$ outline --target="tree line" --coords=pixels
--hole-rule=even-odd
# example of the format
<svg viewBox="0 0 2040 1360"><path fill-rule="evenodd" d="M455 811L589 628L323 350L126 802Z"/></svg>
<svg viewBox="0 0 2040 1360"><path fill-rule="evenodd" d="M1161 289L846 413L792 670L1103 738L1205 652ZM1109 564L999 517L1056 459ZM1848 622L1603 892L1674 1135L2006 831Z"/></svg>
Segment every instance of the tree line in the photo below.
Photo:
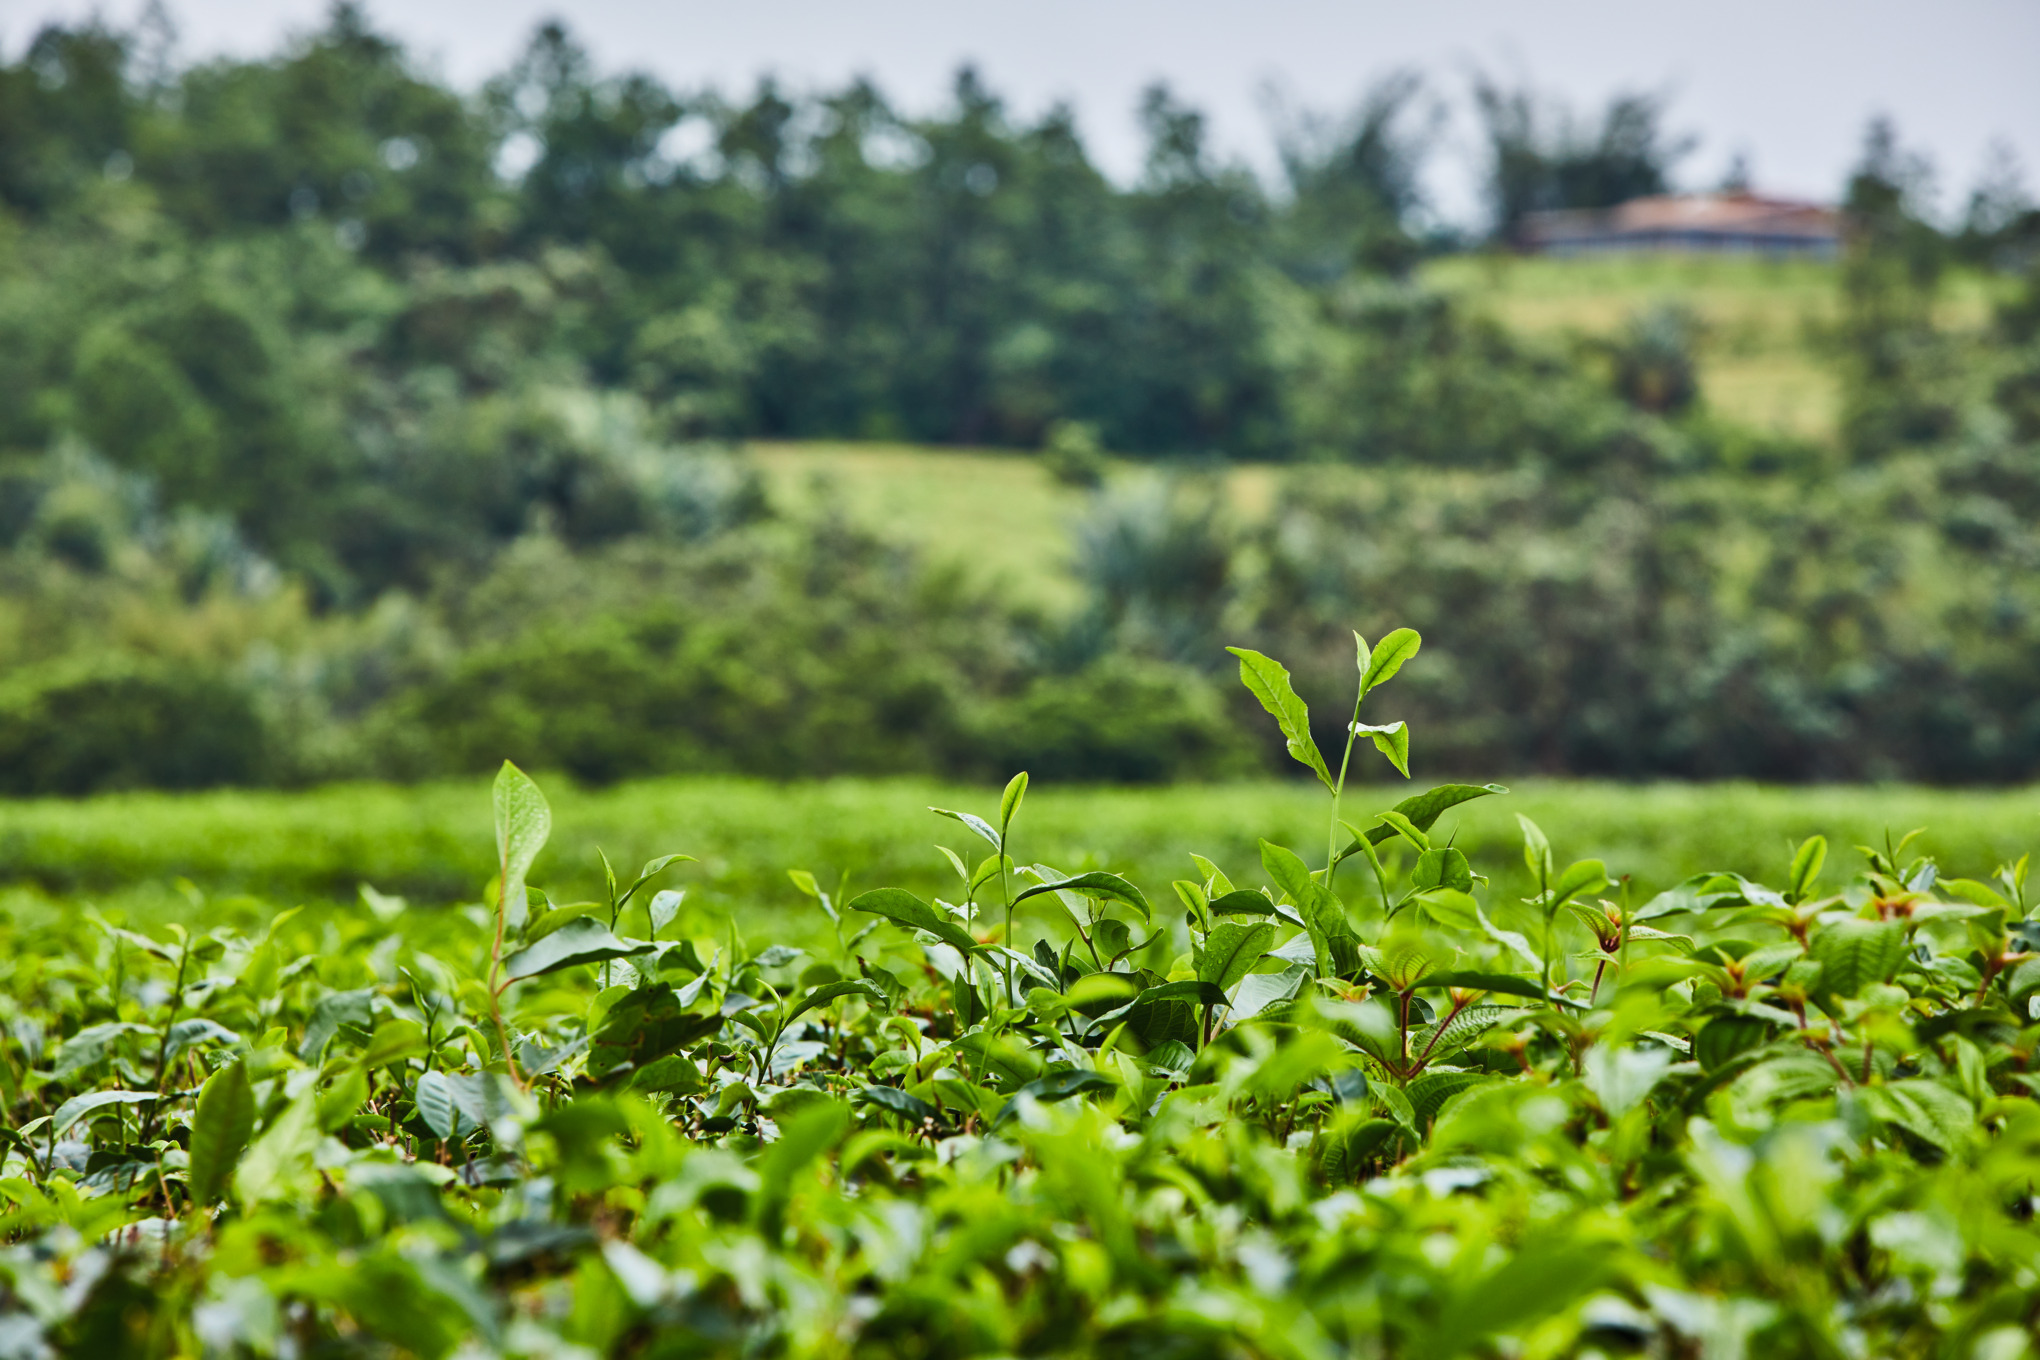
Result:
<svg viewBox="0 0 2040 1360"><path fill-rule="evenodd" d="M15 791L454 772L510 755L597 779L671 768L955 769L986 757L1091 777L1155 778L1250 769L1256 756L1211 669L1219 641L1270 638L1330 674L1341 628L1423 580L1440 677L1536 672L1537 706L1505 715L1488 687L1414 692L1452 761L1587 772L2027 776L2040 758L2040 724L2015 677L2035 654L2022 585L2040 413L2040 286L2009 290L1984 328L1951 332L1933 305L1950 268L2029 269L2038 220L2011 180L1986 185L1953 229L1925 210L1928 167L1880 124L1845 190L1853 229L1827 352L1843 382L1841 436L1826 444L1738 430L1708 412L1678 317L1647 316L1598 353L1530 342L1421 283L1428 254L1507 239L1525 211L1606 204L1668 186L1688 145L1655 97L1626 95L1584 120L1490 81L1474 93L1490 151L1489 224L1455 237L1428 214L1421 187L1438 94L1412 74L1377 83L1346 115L1286 118L1275 183L1217 154L1201 113L1158 85L1138 109L1149 147L1138 178L1117 184L1091 161L1069 109L1021 118L967 68L940 112L905 114L868 82L810 96L764 81L744 99L603 71L556 25L478 92L453 90L348 6L273 56L180 64L161 24L50 26L0 67L0 747ZM837 519L789 520L729 445L751 436L884 438L1048 448L1045 463L1081 480L1101 447L1177 469L1248 458L1298 466L1274 529L1236 525L1192 483L1101 495L1082 534L1087 604L1074 619L1035 619ZM1960 703L1899 703L1922 674L1953 678ZM817 629L867 656L861 669L813 664ZM1762 544L1789 574L1791 590L1747 576Z"/></svg>

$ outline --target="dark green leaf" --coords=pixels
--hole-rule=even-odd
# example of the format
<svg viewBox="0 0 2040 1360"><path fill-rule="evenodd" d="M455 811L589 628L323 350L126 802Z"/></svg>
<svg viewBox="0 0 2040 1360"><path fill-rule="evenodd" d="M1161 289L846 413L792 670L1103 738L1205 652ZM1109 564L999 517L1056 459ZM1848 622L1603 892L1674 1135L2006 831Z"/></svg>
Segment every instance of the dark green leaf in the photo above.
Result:
<svg viewBox="0 0 2040 1360"><path fill-rule="evenodd" d="M903 1118L916 1125L939 1118L939 1113L934 1106L898 1088L874 1084L861 1089L856 1096L857 1103L872 1105Z"/></svg>
<svg viewBox="0 0 2040 1360"><path fill-rule="evenodd" d="M1424 988L1453 988L1477 990L1538 1000L1548 1000L1548 995L1534 980L1505 974L1479 971L1444 971L1424 975L1419 985Z"/></svg>
<svg viewBox="0 0 2040 1360"><path fill-rule="evenodd" d="M1410 1102L1418 1129L1427 1129L1447 1101L1461 1092L1494 1078L1483 1072L1460 1071L1456 1072L1427 1072L1411 1081L1405 1092Z"/></svg>
<svg viewBox="0 0 2040 1360"><path fill-rule="evenodd" d="M1172 1001L1188 1002L1200 1005L1223 1005L1226 1001L1226 993L1212 982L1199 979L1187 979L1162 984L1142 990L1136 997L1134 1004L1143 1006ZM1272 931L1273 927L1262 927Z"/></svg>
<svg viewBox="0 0 2040 1360"><path fill-rule="evenodd" d="M1235 890L1209 902L1209 909L1214 916L1237 915L1254 915L1271 916L1277 914L1277 909L1265 893L1252 890Z"/></svg>
<svg viewBox="0 0 2040 1360"><path fill-rule="evenodd" d="M1137 910L1145 921L1152 921L1148 901L1138 888L1120 876L1102 871L1094 871L1058 881L1039 884L1015 896L1015 904L1047 892L1074 892L1087 897L1117 900Z"/></svg>
<svg viewBox="0 0 2040 1360"><path fill-rule="evenodd" d="M863 893L849 903L849 909L877 915L905 928L926 931L967 955L978 947L977 943L961 925L909 892L895 888L882 888Z"/></svg>

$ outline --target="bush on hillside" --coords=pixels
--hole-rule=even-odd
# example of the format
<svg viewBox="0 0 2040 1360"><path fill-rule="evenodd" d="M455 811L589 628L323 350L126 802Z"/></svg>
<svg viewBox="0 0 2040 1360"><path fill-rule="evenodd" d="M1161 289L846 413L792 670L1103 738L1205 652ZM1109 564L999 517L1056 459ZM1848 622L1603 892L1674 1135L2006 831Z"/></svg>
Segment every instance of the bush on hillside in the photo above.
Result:
<svg viewBox="0 0 2040 1360"><path fill-rule="evenodd" d="M16 796L55 794L74 796L131 788L189 789L260 782L266 775L266 735L247 686L221 672L198 665L133 658L114 654L88 654L11 672L0 683L0 793Z"/></svg>

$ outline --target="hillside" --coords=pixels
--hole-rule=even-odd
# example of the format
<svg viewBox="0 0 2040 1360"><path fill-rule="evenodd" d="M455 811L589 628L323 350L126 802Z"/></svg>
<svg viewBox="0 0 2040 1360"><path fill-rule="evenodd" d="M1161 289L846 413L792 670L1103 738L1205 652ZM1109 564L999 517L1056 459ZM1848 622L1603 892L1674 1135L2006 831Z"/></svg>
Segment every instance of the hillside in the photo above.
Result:
<svg viewBox="0 0 2040 1360"><path fill-rule="evenodd" d="M1424 270L1424 279L1524 335L1571 341L1610 337L1646 308L1669 304L1686 308L1698 318L1702 399L1715 415L1761 429L1824 440L1834 438L1840 395L1837 377L1822 352L1824 332L1835 324L1841 301L1834 263L1729 257L1630 255L1590 259L1522 258L1498 255L1461 255L1435 261ZM1954 272L1944 282L1936 318L1942 325L1966 329L1982 325L2005 281L1972 271Z"/></svg>

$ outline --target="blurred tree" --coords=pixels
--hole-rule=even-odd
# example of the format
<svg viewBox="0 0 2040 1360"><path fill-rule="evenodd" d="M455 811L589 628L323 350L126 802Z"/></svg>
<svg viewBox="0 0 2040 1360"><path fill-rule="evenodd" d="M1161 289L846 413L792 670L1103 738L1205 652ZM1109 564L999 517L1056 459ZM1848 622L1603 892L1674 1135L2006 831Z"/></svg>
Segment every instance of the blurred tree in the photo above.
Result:
<svg viewBox="0 0 2040 1360"><path fill-rule="evenodd" d="M1474 79L1474 98L1488 145L1487 195L1496 240L1514 241L1524 215L1537 210L1608 208L1637 197L1668 192L1672 168L1698 144L1695 136L1664 131L1664 96L1630 93L1613 96L1596 122L1581 123L1570 112L1528 88L1508 89L1484 73Z"/></svg>

